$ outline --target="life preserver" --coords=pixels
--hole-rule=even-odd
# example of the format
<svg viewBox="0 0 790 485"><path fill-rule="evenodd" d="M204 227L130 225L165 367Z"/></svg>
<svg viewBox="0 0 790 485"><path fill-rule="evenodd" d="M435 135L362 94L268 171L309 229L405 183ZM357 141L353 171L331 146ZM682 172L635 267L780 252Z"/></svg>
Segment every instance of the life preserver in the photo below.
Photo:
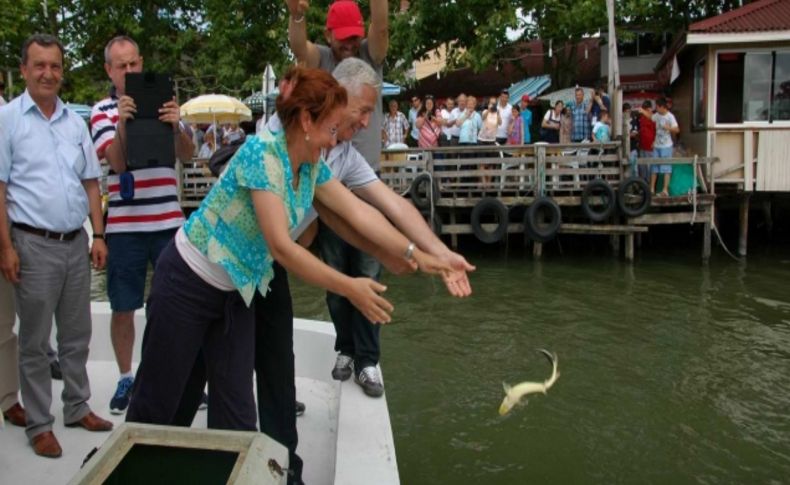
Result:
<svg viewBox="0 0 790 485"><path fill-rule="evenodd" d="M508 222L508 209L502 202L495 198L483 198L474 207L471 214L471 224L473 232L480 241L489 244L498 242L507 234ZM490 231L483 228L481 221L482 216L490 213L494 214L498 221L494 230Z"/></svg>
<svg viewBox="0 0 790 485"><path fill-rule="evenodd" d="M535 241L543 243L551 241L555 236L561 225L561 210L558 204L552 198L545 196L535 198L534 202L527 208L524 217L524 224L526 235Z"/></svg>
<svg viewBox="0 0 790 485"><path fill-rule="evenodd" d="M616 200L614 191L610 185L605 181L601 179L596 179L589 182L584 189L581 198L581 205L583 213L593 222L600 222L609 218L612 214L615 208ZM591 204L592 198L603 198L603 204Z"/></svg>
<svg viewBox="0 0 790 485"><path fill-rule="evenodd" d="M645 213L651 205L651 194L647 182L640 177L634 176L625 180L619 187L617 200L620 211L625 215L629 217L637 217Z"/></svg>
<svg viewBox="0 0 790 485"><path fill-rule="evenodd" d="M432 199L435 204L439 197L439 191L436 183L428 173L422 173L413 180L409 189L409 193L413 203L418 209L430 209ZM428 192L428 187L431 187L433 197L431 198L431 193Z"/></svg>

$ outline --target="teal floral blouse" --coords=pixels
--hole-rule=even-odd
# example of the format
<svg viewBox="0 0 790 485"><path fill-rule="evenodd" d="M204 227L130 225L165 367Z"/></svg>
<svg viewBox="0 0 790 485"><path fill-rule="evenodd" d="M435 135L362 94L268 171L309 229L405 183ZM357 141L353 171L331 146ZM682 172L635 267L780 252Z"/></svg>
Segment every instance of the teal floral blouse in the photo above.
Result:
<svg viewBox="0 0 790 485"><path fill-rule="evenodd" d="M228 167L197 210L190 217L184 227L187 237L210 261L222 266L249 307L256 289L265 295L273 275L273 260L256 218L251 196L251 190L263 190L274 193L282 199L288 216L290 231L297 226L311 206L316 185L325 184L333 174L322 158L316 165L304 163L299 167L299 185L294 191L291 167L283 132L273 134L267 130L259 135L249 137L230 161Z"/></svg>

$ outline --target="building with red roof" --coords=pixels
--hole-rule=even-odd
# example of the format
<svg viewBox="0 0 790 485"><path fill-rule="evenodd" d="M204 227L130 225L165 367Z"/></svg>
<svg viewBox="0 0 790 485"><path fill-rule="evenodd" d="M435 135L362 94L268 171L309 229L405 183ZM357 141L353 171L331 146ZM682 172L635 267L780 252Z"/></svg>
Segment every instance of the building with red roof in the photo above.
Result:
<svg viewBox="0 0 790 485"><path fill-rule="evenodd" d="M790 0L757 0L737 9L691 24L685 32L677 36L672 46L655 65L659 81L672 92L673 110L681 129L680 140L690 152L703 156L716 156L721 158L714 171L718 184L724 184L745 192L790 192Z"/></svg>

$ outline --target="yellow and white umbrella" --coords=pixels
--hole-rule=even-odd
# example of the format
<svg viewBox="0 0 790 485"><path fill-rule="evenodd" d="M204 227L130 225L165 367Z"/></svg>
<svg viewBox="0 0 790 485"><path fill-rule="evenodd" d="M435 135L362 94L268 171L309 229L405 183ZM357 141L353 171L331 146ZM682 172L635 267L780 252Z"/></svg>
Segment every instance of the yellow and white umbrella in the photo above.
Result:
<svg viewBox="0 0 790 485"><path fill-rule="evenodd" d="M199 96L188 101L181 106L180 110L182 120L191 123L238 123L242 121L250 121L252 118L252 113L250 109L239 100L230 96L215 94L208 94Z"/></svg>

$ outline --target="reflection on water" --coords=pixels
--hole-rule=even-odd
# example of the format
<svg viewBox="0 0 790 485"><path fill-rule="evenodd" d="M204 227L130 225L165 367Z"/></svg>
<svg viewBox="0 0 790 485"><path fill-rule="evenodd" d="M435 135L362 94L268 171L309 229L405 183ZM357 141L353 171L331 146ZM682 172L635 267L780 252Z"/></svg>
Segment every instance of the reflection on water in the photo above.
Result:
<svg viewBox="0 0 790 485"><path fill-rule="evenodd" d="M695 255L643 258L633 266L603 257L585 258L559 255L537 263L529 257L476 258L479 270L473 277L475 296L459 302L445 295L442 285L425 277L387 278L389 297L396 305L394 320L382 333L382 358L402 483L481 484L563 483L783 483L790 474L790 295L785 291L790 265L751 256L748 265L721 258L704 267ZM528 403L502 419L496 412L503 395L502 383L546 379L550 370L544 358L533 350L540 346L558 352L561 377L546 396L533 396ZM328 318L321 292L293 282L296 314L312 318Z"/></svg>
<svg viewBox="0 0 790 485"><path fill-rule="evenodd" d="M722 258L701 266L695 251L692 255L648 256L631 265L604 257L551 256L539 263L526 256L472 258L479 268L473 277L475 295L466 301L449 298L439 282L425 277L387 278L388 296L396 305L394 322L382 332L383 366L401 477L403 484L432 484L611 483L785 483L790 473L790 297L785 283L790 275L790 255L751 256L747 264ZM550 370L544 358L533 350L542 346L559 354L560 379L547 395L532 396L528 404L501 418L496 411L503 396L502 383L546 379ZM299 317L328 319L323 293L292 279L295 311ZM94 278L96 296L104 299L103 278Z"/></svg>

